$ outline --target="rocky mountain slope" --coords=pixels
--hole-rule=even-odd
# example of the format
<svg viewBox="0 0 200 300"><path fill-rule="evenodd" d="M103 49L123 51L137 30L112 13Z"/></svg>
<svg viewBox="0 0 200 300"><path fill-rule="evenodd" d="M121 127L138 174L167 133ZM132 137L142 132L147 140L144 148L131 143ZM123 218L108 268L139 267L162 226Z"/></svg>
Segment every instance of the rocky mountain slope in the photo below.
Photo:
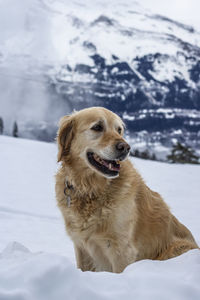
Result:
<svg viewBox="0 0 200 300"><path fill-rule="evenodd" d="M22 73L31 75L33 80L38 79L38 69L44 81L45 88L51 96L47 106L51 105L55 114L55 120L52 115L50 122L56 121L58 116L75 109L96 105L104 106L114 111L122 116L127 125L128 134L135 147L142 147L155 148L155 145L169 147L178 140L195 148L200 146L199 138L200 134L200 34L192 27L160 15L156 15L144 9L136 1L108 1L99 1L69 2L58 0L31 0L31 10L25 9L24 30L30 42L22 41L26 45L17 56L17 60L23 56L30 66ZM37 51L38 57L32 49L39 48L39 43L36 37L39 32L39 27L34 23L36 16L42 29L48 27L48 35L45 31L45 47ZM51 124L52 129L48 133L48 140L54 135L55 129ZM4 57L6 47L2 48L2 63L6 66ZM26 135L26 128L25 123L21 121L22 132ZM45 130L41 137L45 140ZM35 125L31 130L33 137ZM13 44L13 37L8 41ZM43 129L48 131L43 122ZM48 117L40 121L48 121ZM15 35L15 40L21 38ZM33 47L34 42L38 47Z"/></svg>

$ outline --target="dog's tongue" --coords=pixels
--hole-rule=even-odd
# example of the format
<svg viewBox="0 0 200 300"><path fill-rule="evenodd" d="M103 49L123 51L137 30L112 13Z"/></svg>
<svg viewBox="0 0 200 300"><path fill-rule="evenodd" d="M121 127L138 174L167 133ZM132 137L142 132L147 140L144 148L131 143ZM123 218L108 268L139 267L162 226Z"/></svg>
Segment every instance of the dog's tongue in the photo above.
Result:
<svg viewBox="0 0 200 300"><path fill-rule="evenodd" d="M120 167L120 164L118 164L114 162L108 162L103 160L103 165L107 167L109 169L115 171L119 171Z"/></svg>

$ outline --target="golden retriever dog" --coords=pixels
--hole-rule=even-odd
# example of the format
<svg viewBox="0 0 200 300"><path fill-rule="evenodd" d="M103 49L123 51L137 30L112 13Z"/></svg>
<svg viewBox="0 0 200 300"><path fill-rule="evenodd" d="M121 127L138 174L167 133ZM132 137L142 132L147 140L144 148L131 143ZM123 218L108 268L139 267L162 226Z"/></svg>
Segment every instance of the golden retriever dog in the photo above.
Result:
<svg viewBox="0 0 200 300"><path fill-rule="evenodd" d="M124 125L119 116L102 107L91 107L61 118L57 137L58 149L58 160L62 163L56 175L56 196L58 205L64 218L67 232L74 244L77 263L77 267L84 271L106 271L120 273L130 264L136 261L144 259L163 260L177 256L187 251L198 247L190 231L173 216L168 207L159 194L151 190L145 183L128 158L130 147L123 137Z"/></svg>

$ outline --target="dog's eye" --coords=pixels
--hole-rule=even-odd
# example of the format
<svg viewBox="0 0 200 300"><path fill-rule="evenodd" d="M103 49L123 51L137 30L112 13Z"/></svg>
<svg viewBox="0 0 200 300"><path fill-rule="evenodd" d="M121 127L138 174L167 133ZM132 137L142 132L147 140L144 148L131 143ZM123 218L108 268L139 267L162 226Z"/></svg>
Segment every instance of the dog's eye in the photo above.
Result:
<svg viewBox="0 0 200 300"><path fill-rule="evenodd" d="M95 131L102 132L103 130L103 126L100 124L96 124L90 129Z"/></svg>
<svg viewBox="0 0 200 300"><path fill-rule="evenodd" d="M122 132L122 128L120 127L118 127L118 133L121 134Z"/></svg>

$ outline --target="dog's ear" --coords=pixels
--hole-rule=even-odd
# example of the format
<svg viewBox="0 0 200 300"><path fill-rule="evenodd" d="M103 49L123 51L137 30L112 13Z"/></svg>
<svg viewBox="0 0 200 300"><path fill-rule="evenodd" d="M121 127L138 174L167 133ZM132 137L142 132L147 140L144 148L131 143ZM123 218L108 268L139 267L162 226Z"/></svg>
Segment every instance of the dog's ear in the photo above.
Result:
<svg viewBox="0 0 200 300"><path fill-rule="evenodd" d="M61 118L59 122L59 127L57 135L58 151L58 162L62 160L63 157L68 155L70 151L71 143L74 136L74 130L75 132L74 123L75 123L74 119L70 116L65 116Z"/></svg>

